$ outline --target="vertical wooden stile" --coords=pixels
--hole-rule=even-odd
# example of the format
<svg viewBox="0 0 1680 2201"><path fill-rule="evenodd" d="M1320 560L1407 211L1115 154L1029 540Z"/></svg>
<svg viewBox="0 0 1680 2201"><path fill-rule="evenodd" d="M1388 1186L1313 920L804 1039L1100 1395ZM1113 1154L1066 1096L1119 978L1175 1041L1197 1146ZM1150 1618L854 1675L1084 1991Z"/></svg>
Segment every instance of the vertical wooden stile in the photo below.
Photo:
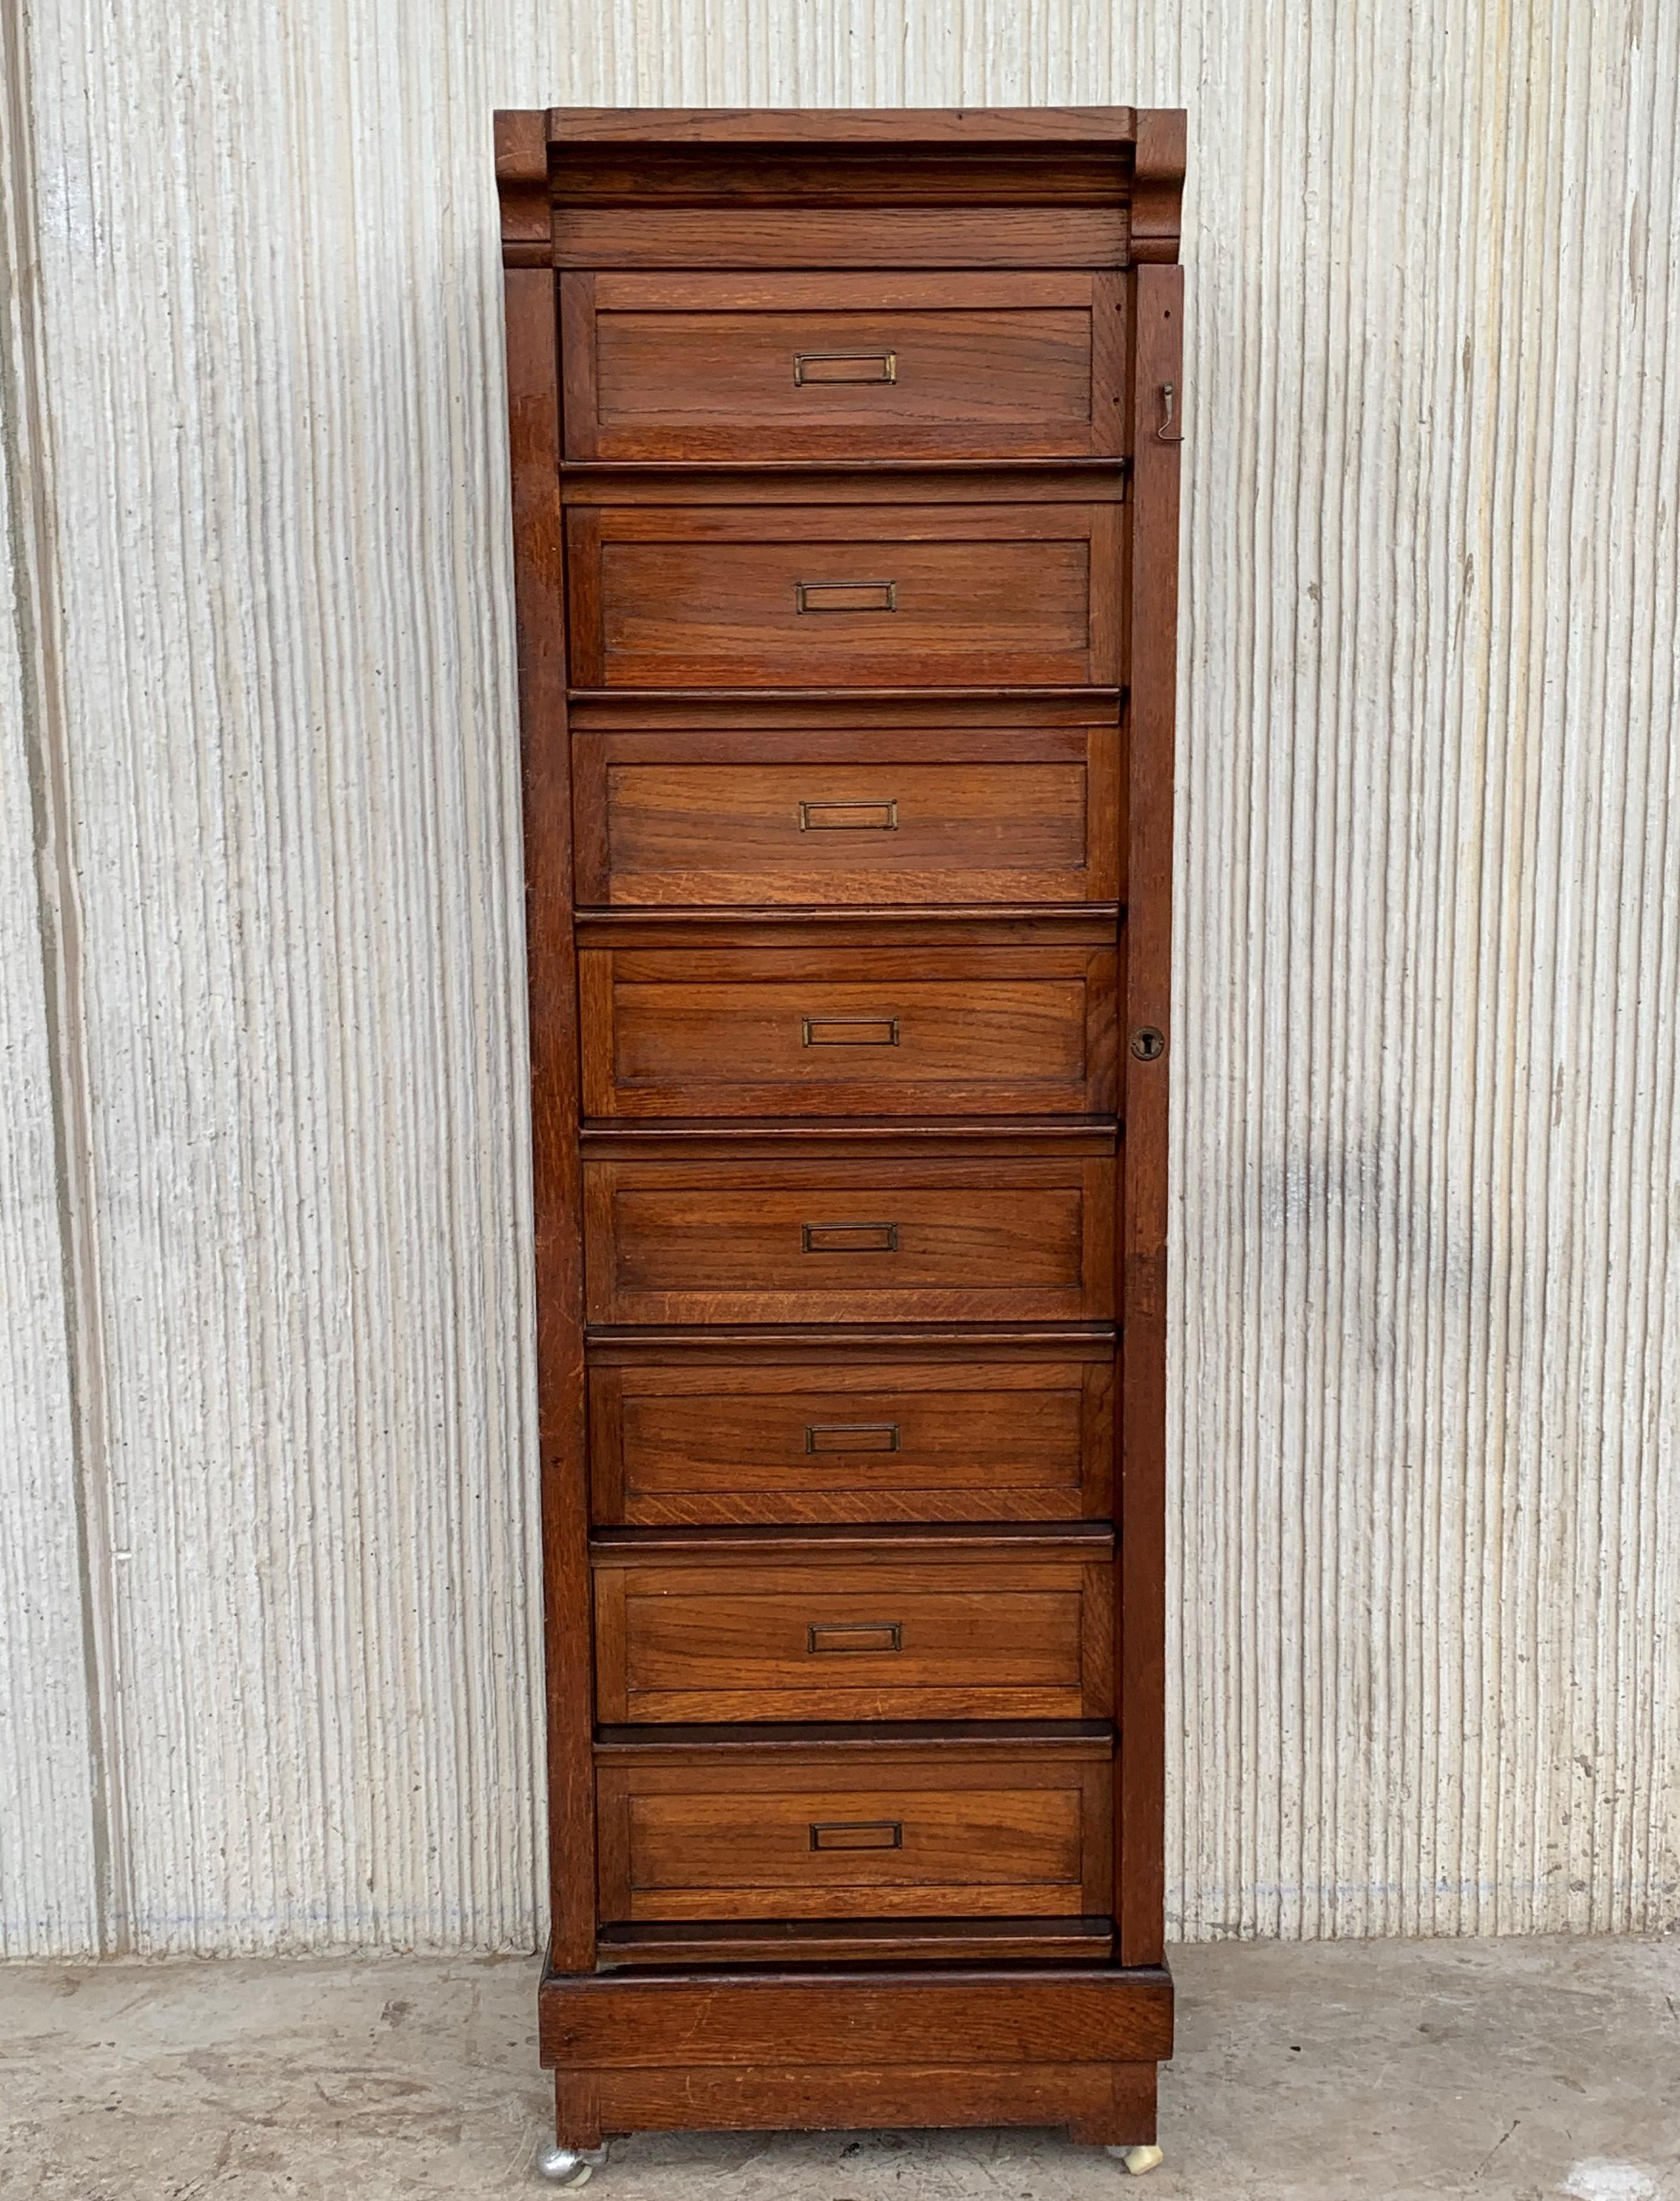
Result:
<svg viewBox="0 0 1680 2201"><path fill-rule="evenodd" d="M595 1963L593 1738L582 1301L582 1189L579 1149L579 1089L565 625L555 612L564 593L555 282L547 265L509 265L504 273L512 501L524 804L526 948L531 982L532 1131L536 1197L538 1428L543 1557L549 1818L550 1960L561 1972L586 1972ZM541 115L498 115L497 154L508 257L547 250L548 143Z"/></svg>

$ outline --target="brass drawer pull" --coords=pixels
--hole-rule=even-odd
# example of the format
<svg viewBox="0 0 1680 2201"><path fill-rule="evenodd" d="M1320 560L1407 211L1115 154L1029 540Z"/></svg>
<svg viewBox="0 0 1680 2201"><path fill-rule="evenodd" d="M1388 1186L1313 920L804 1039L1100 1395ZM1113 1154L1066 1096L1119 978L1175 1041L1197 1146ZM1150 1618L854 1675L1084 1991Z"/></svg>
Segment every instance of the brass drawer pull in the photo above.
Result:
<svg viewBox="0 0 1680 2201"><path fill-rule="evenodd" d="M896 1224L883 1223L808 1223L802 1224L802 1251L807 1253L841 1253L897 1250Z"/></svg>
<svg viewBox="0 0 1680 2201"><path fill-rule="evenodd" d="M801 801L797 807L800 831L896 831L898 828L896 800L875 802L844 801Z"/></svg>
<svg viewBox="0 0 1680 2201"><path fill-rule="evenodd" d="M840 384L890 384L896 380L896 358L895 351L843 350L830 352L796 352L793 355L793 378L796 386Z"/></svg>
<svg viewBox="0 0 1680 2201"><path fill-rule="evenodd" d="M841 580L837 581L796 581L796 613L896 612L896 583L890 580Z"/></svg>
<svg viewBox="0 0 1680 2201"><path fill-rule="evenodd" d="M900 1044L899 1021L896 1018L802 1018L802 1043L803 1047L896 1047Z"/></svg>
<svg viewBox="0 0 1680 2201"><path fill-rule="evenodd" d="M824 1455L896 1453L900 1447L900 1424L861 1424L858 1425L807 1425L805 1429L805 1449L808 1454Z"/></svg>
<svg viewBox="0 0 1680 2201"><path fill-rule="evenodd" d="M902 1623L810 1623L808 1628L808 1653L896 1653L902 1651Z"/></svg>
<svg viewBox="0 0 1680 2201"><path fill-rule="evenodd" d="M814 1851L902 1849L902 1822L817 1822L810 1824L810 1846Z"/></svg>

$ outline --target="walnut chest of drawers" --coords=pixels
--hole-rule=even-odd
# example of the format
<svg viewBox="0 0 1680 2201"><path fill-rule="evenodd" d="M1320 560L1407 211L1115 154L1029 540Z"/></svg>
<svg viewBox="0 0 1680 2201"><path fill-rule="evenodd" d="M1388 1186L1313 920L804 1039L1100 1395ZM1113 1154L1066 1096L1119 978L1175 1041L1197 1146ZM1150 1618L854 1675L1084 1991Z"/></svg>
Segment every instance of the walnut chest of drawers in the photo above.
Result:
<svg viewBox="0 0 1680 2201"><path fill-rule="evenodd" d="M1164 1245L1184 126L1178 114L1100 109L913 113L539 110L499 116L524 773L549 1682L553 1937L539 1999L543 2058L557 2076L558 2176L613 2133L650 2127L1042 2124L1109 2145L1148 2144L1172 2011L1162 1947Z"/></svg>

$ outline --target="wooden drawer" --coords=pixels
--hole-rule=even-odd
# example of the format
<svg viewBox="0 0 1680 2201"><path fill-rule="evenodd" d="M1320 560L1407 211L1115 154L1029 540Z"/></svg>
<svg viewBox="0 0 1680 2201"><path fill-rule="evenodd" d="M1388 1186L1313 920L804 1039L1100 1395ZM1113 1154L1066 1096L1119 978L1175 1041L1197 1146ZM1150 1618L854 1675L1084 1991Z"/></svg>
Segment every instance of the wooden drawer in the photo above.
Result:
<svg viewBox="0 0 1680 2201"><path fill-rule="evenodd" d="M1112 1712L1112 1532L1094 1528L1059 1531L1013 1529L990 1532L818 1530L804 1539L758 1529L662 1542L655 1532L617 1531L626 1541L598 1541L593 1547L597 1717L607 1723L1103 1718Z"/></svg>
<svg viewBox="0 0 1680 2201"><path fill-rule="evenodd" d="M1118 274L1083 272L960 275L568 273L561 278L567 456L575 460L814 460L831 458L1103 457L1120 453L1123 291Z"/></svg>
<svg viewBox="0 0 1680 2201"><path fill-rule="evenodd" d="M588 948L579 958L585 1113L594 1118L1106 1113L1115 1108L1115 950L1083 946L720 948L700 945L684 948Z"/></svg>
<svg viewBox="0 0 1680 2201"><path fill-rule="evenodd" d="M872 1745L846 1749L602 1751L596 1764L601 1916L606 1921L1102 1916L1112 1906L1111 1755L1107 1742L1076 1740L1060 1743Z"/></svg>
<svg viewBox="0 0 1680 2201"><path fill-rule="evenodd" d="M1060 1520L1107 1517L1112 1504L1114 1373L1109 1342L1091 1345L1092 1359L822 1361L746 1365L642 1359L592 1368L589 1387L593 1517L605 1524L667 1525L760 1522Z"/></svg>
<svg viewBox="0 0 1680 2201"><path fill-rule="evenodd" d="M910 1321L1019 1322L1112 1319L1114 1303L1114 1165L1109 1159L1037 1157L963 1159L934 1158L876 1162L667 1162L591 1159L584 1163L587 1319L596 1324Z"/></svg>
<svg viewBox="0 0 1680 2201"><path fill-rule="evenodd" d="M856 686L920 689L1012 684L1112 685L1119 678L1119 508L1111 503L1049 502L1013 505L633 505L572 508L567 514L573 680L581 689Z"/></svg>
<svg viewBox="0 0 1680 2201"><path fill-rule="evenodd" d="M986 731L624 732L573 736L578 894L581 903L621 907L764 905L1078 903L1121 899L1120 738L1114 725Z"/></svg>

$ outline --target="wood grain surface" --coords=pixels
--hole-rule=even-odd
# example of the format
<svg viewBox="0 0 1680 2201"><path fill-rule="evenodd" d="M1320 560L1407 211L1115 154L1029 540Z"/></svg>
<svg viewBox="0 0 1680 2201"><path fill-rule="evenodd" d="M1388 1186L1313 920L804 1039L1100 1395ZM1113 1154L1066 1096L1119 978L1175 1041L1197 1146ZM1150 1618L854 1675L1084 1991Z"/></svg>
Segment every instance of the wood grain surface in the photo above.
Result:
<svg viewBox="0 0 1680 2201"><path fill-rule="evenodd" d="M526 798L550 1626L555 1663L556 1946L540 2005L562 2138L585 2145L617 2124L1059 2120L1084 2139L1148 2139L1172 2011L1160 1946L1165 1159L1178 313L1169 256L1184 159L1180 120L1107 109L908 115L556 111L503 120L502 185L540 433L514 434L522 606L530 605Z"/></svg>
<svg viewBox="0 0 1680 2201"><path fill-rule="evenodd" d="M673 1972L545 1978L538 1999L543 2061L584 2067L649 2070L684 2064L703 2067L854 2063L862 2043L884 2061L925 2057L931 2043L950 2065L982 2068L1071 2061L1126 2063L1171 2054L1172 1985L1164 1969L944 1967L937 1971L855 1971L836 1965L798 1973L715 1971L697 1978Z"/></svg>
<svg viewBox="0 0 1680 2201"><path fill-rule="evenodd" d="M799 1160L731 1168L728 1164L590 1160L585 1167L587 1307L592 1323L1004 1320L1106 1319L1113 1314L1114 1172L1102 1160L965 1162L941 1158L852 1166Z"/></svg>
<svg viewBox="0 0 1680 2201"><path fill-rule="evenodd" d="M566 358L567 457L574 459L637 460L1113 456L1121 449L1122 280L1084 272L951 277L567 273L560 284Z"/></svg>
<svg viewBox="0 0 1680 2201"><path fill-rule="evenodd" d="M1111 1503L1113 1370L1104 1359L854 1364L835 1359L802 1365L698 1367L672 1361L595 1366L590 1377L591 1491L596 1522L641 1523L1104 1518Z"/></svg>
<svg viewBox="0 0 1680 2201"><path fill-rule="evenodd" d="M894 1751L885 1764L858 1753L843 1765L816 1747L767 1760L667 1764L635 1758L602 1765L600 1788L602 1918L614 1921L875 1920L884 1934L888 1920L1101 1919L1110 1910L1110 1767L1076 1752L1031 1753ZM1064 1953L1094 1956L1090 1926ZM855 1961L871 1952L855 1947L843 1952Z"/></svg>
<svg viewBox="0 0 1680 2201"><path fill-rule="evenodd" d="M967 947L851 948L838 960L831 949L710 949L587 951L579 960L584 1109L591 1118L1099 1113L1113 1112L1116 957L1111 949Z"/></svg>
<svg viewBox="0 0 1680 2201"><path fill-rule="evenodd" d="M1111 1550L1078 1544L1059 1552L1049 1539L1032 1552L966 1551L954 1541L932 1552L913 1543L855 1556L823 1546L751 1556L698 1541L683 1554L644 1555L641 1546L597 1547L595 1590L597 1714L610 1723L1104 1717L1113 1713Z"/></svg>
<svg viewBox="0 0 1680 2201"><path fill-rule="evenodd" d="M1112 902L1122 897L1120 742L1116 728L1042 726L1030 710L1013 729L746 731L689 727L667 733L621 730L573 737L573 784L579 900L615 907Z"/></svg>
<svg viewBox="0 0 1680 2201"><path fill-rule="evenodd" d="M803 508L774 502L752 508L731 505L573 507L567 514L573 675L584 688L789 687L804 684L936 687L943 684L1109 684L1119 678L1119 513L1110 503Z"/></svg>

